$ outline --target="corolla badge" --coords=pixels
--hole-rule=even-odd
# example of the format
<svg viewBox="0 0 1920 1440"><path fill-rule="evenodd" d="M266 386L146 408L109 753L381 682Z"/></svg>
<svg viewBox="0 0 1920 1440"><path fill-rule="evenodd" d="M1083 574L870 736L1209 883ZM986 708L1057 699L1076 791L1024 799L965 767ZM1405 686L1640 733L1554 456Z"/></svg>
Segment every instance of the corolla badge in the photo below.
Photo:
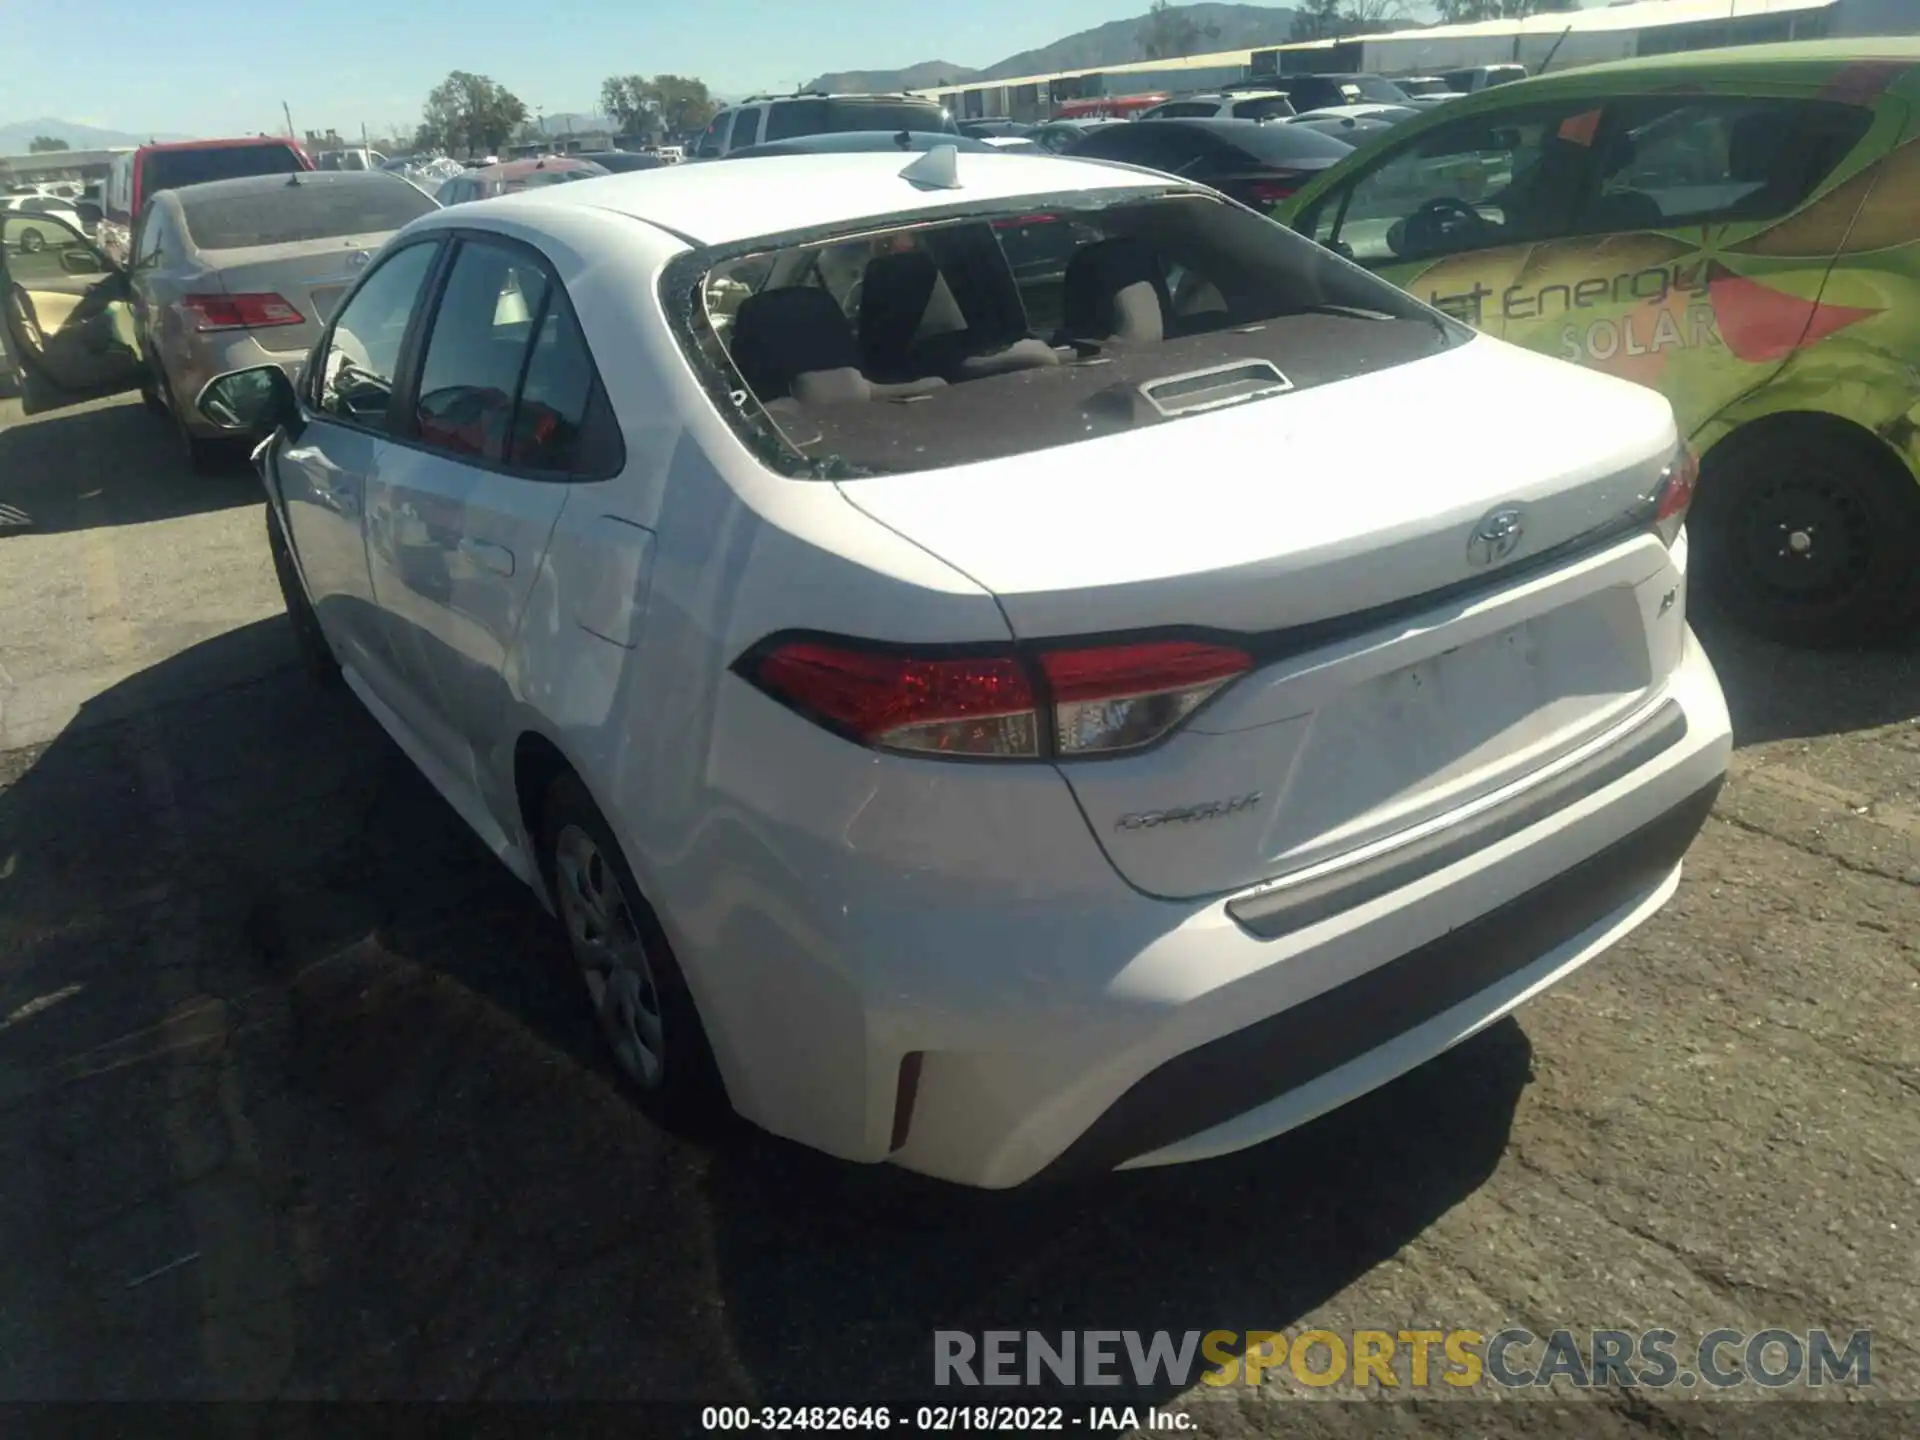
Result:
<svg viewBox="0 0 1920 1440"><path fill-rule="evenodd" d="M1518 548L1524 533L1524 511L1518 506L1504 506L1490 512L1477 523L1467 541L1467 559L1472 566L1485 567L1499 563L1511 557Z"/></svg>
<svg viewBox="0 0 1920 1440"><path fill-rule="evenodd" d="M1163 810L1133 813L1121 816L1115 827L1122 830L1154 829L1164 825L1200 822L1228 816L1254 808L1262 799L1262 792L1257 791L1229 798Z"/></svg>

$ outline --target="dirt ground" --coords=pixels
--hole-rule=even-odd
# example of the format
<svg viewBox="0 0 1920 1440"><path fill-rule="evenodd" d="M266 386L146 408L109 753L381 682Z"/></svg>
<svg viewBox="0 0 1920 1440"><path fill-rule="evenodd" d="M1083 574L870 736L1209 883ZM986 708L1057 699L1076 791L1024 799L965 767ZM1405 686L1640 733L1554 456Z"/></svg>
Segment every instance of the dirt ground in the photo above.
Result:
<svg viewBox="0 0 1920 1440"><path fill-rule="evenodd" d="M1845 1407L1862 1434L1912 1432L1920 1381L1920 651L1805 656L1705 631L1736 716L1735 770L1671 906L1625 944L1507 1022L1387 1089L1282 1140L1218 1162L1033 1193L979 1194L838 1163L751 1133L706 1151L663 1141L619 1091L561 973L555 930L349 697L316 693L293 666L251 476L189 477L135 402L26 419L0 402L0 499L31 518L0 536L0 1400L122 1398L909 1399L928 1395L934 1330L1648 1329L1871 1329L1875 1405ZM1216 1434L1385 1432L1485 1433L1482 1405L1414 1418L1394 1406L1324 1405L1282 1368L1261 1387L1150 1394ZM1731 1406L1617 1390L1582 1395L1578 1433L1692 1435L1752 1421L1751 1386Z"/></svg>

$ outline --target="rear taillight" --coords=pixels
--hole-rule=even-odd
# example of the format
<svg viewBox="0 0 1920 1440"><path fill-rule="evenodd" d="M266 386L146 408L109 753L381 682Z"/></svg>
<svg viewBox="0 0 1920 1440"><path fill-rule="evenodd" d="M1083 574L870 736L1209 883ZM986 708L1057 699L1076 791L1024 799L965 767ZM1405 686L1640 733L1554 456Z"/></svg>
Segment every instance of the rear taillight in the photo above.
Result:
<svg viewBox="0 0 1920 1440"><path fill-rule="evenodd" d="M1163 641L1040 652L1039 664L1053 702L1056 751L1063 757L1132 749L1149 744L1173 730L1225 684L1252 667L1249 655L1231 647L1184 641Z"/></svg>
<svg viewBox="0 0 1920 1440"><path fill-rule="evenodd" d="M1660 480L1656 493L1656 507L1653 524L1655 531L1669 548L1675 543L1683 527L1696 490L1699 472L1699 461L1691 447L1682 442Z"/></svg>
<svg viewBox="0 0 1920 1440"><path fill-rule="evenodd" d="M263 328L302 324L304 316L290 303L276 293L245 293L241 294L190 294L180 298L179 307L199 331Z"/></svg>
<svg viewBox="0 0 1920 1440"><path fill-rule="evenodd" d="M1289 199L1298 191L1299 183L1296 179L1249 182L1246 188L1250 205L1270 205Z"/></svg>
<svg viewBox="0 0 1920 1440"><path fill-rule="evenodd" d="M1076 758L1133 751L1166 737L1231 680L1252 668L1251 656L1233 647L1186 640L1162 640L1039 650L1029 655L1005 651L926 655L850 641L808 639L773 643L745 657L737 668L760 689L799 713L864 745L899 752L988 759Z"/></svg>

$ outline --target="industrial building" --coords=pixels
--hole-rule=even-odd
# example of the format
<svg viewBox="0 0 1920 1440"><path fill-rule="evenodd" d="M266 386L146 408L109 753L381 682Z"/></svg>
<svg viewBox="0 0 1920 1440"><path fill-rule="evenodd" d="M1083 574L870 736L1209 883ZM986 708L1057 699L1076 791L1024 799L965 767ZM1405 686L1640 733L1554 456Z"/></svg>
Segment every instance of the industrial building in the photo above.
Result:
<svg viewBox="0 0 1920 1440"><path fill-rule="evenodd" d="M915 93L940 99L957 118L1046 119L1065 102L1115 97L1192 92L1293 74L1362 72L1386 75L1424 75L1484 65L1519 63L1533 74L1637 56L1736 45L1860 35L1920 33L1920 0L1632 0L1600 8L1285 45L922 89Z"/></svg>

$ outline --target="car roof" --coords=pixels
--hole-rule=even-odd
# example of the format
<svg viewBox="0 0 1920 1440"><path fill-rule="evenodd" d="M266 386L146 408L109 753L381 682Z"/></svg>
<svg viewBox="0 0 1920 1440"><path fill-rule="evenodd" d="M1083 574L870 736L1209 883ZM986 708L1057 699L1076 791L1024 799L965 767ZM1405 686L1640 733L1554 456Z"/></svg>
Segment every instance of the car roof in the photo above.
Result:
<svg viewBox="0 0 1920 1440"><path fill-rule="evenodd" d="M187 198L197 201L285 190L291 185L297 189L399 184L409 183L394 173L376 169L359 171L300 171L217 180L161 191L155 197L155 203L184 205Z"/></svg>
<svg viewBox="0 0 1920 1440"><path fill-rule="evenodd" d="M139 147L134 154L142 156L155 153L200 150L264 147L279 147L297 150L301 148L296 141L284 136L256 136L155 143Z"/></svg>
<svg viewBox="0 0 1920 1440"><path fill-rule="evenodd" d="M448 226L468 224L487 210L525 222L541 211L581 207L618 213L653 224L695 245L721 245L787 232L852 225L941 208L957 208L1072 192L1128 189L1149 183L1137 169L1040 153L1004 153L989 147L986 153L965 152L958 156L959 189L933 189L916 185L901 173L925 157L871 152L788 155L781 166L745 166L710 160L520 192L445 211ZM437 215L412 222L421 229L435 227Z"/></svg>
<svg viewBox="0 0 1920 1440"><path fill-rule="evenodd" d="M515 179L544 170L561 171L605 169L592 161L577 157L549 155L502 162L467 172L472 178L484 180L506 180Z"/></svg>
<svg viewBox="0 0 1920 1440"><path fill-rule="evenodd" d="M840 131L768 141L730 151L725 158L751 158L808 153L892 153L907 154L924 151L941 144L948 144L965 153L992 152L996 147L970 136L932 131ZM909 146L901 147L897 141L904 132L909 138Z"/></svg>

